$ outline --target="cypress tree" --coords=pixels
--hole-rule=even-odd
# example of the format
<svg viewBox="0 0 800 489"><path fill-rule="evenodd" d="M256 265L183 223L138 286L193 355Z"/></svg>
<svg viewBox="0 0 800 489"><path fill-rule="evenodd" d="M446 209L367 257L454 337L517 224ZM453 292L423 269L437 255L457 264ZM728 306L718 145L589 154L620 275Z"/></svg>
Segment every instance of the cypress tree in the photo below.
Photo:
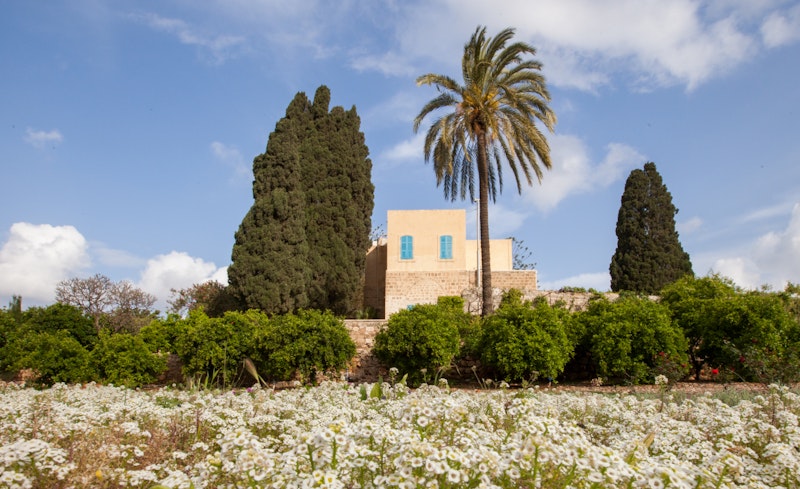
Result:
<svg viewBox="0 0 800 489"><path fill-rule="evenodd" d="M301 166L300 141L309 119L308 101L304 93L298 93L287 109L285 117L279 121L269 137L266 151L254 159L253 205L244 218L236 234L232 254L232 263L228 270L230 291L242 308L263 310L270 313L281 314L308 307L307 282L310 275L308 260L309 251L305 228L304 197Z"/></svg>
<svg viewBox="0 0 800 489"><path fill-rule="evenodd" d="M610 264L611 286L612 291L631 291L649 294L657 294L665 286L692 272L692 267L689 255L683 250L675 226L675 216L678 211L673 204L671 195L652 161L644 165L644 170L634 169L627 179L622 197L616 228L618 243Z"/></svg>
<svg viewBox="0 0 800 489"><path fill-rule="evenodd" d="M374 187L371 181L371 163L355 107L348 111L336 106L329 112L330 90L325 86L319 86L311 103L303 93L298 93L269 139L267 151L254 160L254 204L237 232L229 278L231 288L242 299L242 306L280 313L302 308L328 309L339 315L348 315L360 308L373 205Z"/></svg>
<svg viewBox="0 0 800 489"><path fill-rule="evenodd" d="M312 276L308 288L311 307L329 309L338 314L349 314L360 307L366 252L369 245L374 188L371 182L371 164L358 117L354 108L347 112L341 107L334 107L329 113L330 91L325 85L317 89L311 109L314 126L309 129L302 152L307 159L303 168L306 185L306 228L311 254Z"/></svg>

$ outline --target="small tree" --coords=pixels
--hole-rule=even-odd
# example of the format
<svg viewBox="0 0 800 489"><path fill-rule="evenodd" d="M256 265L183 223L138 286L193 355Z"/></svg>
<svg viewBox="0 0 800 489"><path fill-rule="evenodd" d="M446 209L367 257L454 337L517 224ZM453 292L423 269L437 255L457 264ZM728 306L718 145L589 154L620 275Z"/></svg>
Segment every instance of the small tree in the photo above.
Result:
<svg viewBox="0 0 800 489"><path fill-rule="evenodd" d="M170 307L170 312L181 315L201 307L209 317L221 317L225 312L237 309L238 305L237 301L232 296L226 286L214 280L210 280L203 283L195 284L188 288L177 290L171 288L171 299L167 301Z"/></svg>
<svg viewBox="0 0 800 489"><path fill-rule="evenodd" d="M181 321L174 347L183 364L184 373L199 380L203 380L212 385L230 385L241 373L243 360L252 349L254 323L245 313L231 312L227 313L221 318L210 318L201 310L190 311L188 318Z"/></svg>
<svg viewBox="0 0 800 489"><path fill-rule="evenodd" d="M587 309L577 314L576 320L583 321L584 341L599 376L634 384L653 381L662 359L667 359L678 367L683 368L682 373L674 374L673 381L688 373L687 342L680 328L673 324L667 307L650 299L628 295L624 295L614 302L603 299L592 300Z"/></svg>
<svg viewBox="0 0 800 489"><path fill-rule="evenodd" d="M97 274L91 277L83 279L75 278L59 282L56 288L56 298L57 302L77 307L93 319L95 329L98 333L102 326L102 319L106 320L108 326L117 331L125 329L135 331L152 319L152 307L157 300L154 296L137 288L129 281L114 282L105 275Z"/></svg>
<svg viewBox="0 0 800 489"><path fill-rule="evenodd" d="M654 163L649 162L644 165L644 170L634 169L628 177L622 197L616 228L618 243L610 264L611 286L612 291L630 291L648 294L656 294L666 285L684 276L693 273L689 255L682 249L676 229L674 217L678 211L673 204L671 195L663 183Z"/></svg>
<svg viewBox="0 0 800 489"><path fill-rule="evenodd" d="M522 301L521 292L512 289L505 294L499 307L494 314L484 319L483 333L481 340L482 363L491 368L500 376L510 381L534 380L538 377L554 379L562 373L573 352L573 346L569 340L567 333L571 319L570 313L564 308L552 307L542 298L534 302Z"/></svg>
<svg viewBox="0 0 800 489"><path fill-rule="evenodd" d="M260 375L276 380L289 380L299 375L302 380L314 382L319 380L319 375L335 373L344 370L356 353L356 346L342 320L338 318L328 311L301 310L294 314L289 314L273 317L267 320L266 316L259 320L251 356Z"/></svg>
<svg viewBox="0 0 800 489"><path fill-rule="evenodd" d="M166 368L166 361L165 357L152 353L143 339L136 335L128 334L112 334L107 331L102 331L98 342L89 355L90 362L99 379L118 385L134 388L146 384L153 383Z"/></svg>
<svg viewBox="0 0 800 489"><path fill-rule="evenodd" d="M513 270L532 270L536 268L536 263L532 261L532 252L524 243L524 241L512 237Z"/></svg>
<svg viewBox="0 0 800 489"><path fill-rule="evenodd" d="M698 279L686 277L664 288L662 302L670 309L676 324L682 328L689 339L696 378L699 379L703 367L719 368L746 380L780 379L785 380L797 377L790 358L797 356L800 339L800 327L786 306L784 299L780 294L760 292L744 292L734 286L731 281L715 275Z"/></svg>
<svg viewBox="0 0 800 489"><path fill-rule="evenodd" d="M79 308L93 319L95 329L99 332L101 318L113 301L111 294L113 283L106 275L97 274L86 279L72 278L58 283L56 289L56 302L71 305Z"/></svg>
<svg viewBox="0 0 800 489"><path fill-rule="evenodd" d="M463 300L459 298L440 298L437 304L427 304L417 305L410 309L400 311L390 316L385 327L376 336L373 352L384 365L397 368L403 373L408 374L411 382L419 382L429 375L433 375L439 370L450 366L453 359L458 355L460 347L460 330L466 328L471 321L471 316L463 311Z"/></svg>
<svg viewBox="0 0 800 489"><path fill-rule="evenodd" d="M112 285L110 293L114 309L107 315L109 324L114 331L121 331L136 332L151 321L157 315L152 310L156 301L156 297L136 287L129 281L122 281Z"/></svg>

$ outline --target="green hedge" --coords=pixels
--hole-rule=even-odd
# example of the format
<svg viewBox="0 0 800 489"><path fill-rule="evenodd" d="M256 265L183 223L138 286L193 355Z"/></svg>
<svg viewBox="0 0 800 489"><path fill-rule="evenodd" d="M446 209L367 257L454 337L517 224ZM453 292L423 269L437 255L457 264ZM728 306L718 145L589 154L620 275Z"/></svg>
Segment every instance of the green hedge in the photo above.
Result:
<svg viewBox="0 0 800 489"><path fill-rule="evenodd" d="M534 302L522 302L520 291L512 290L507 292L495 313L484 320L480 344L482 363L494 371L499 377L509 381L526 381L541 378L555 379L562 373L573 352L573 346L568 337L569 324L572 319L570 313L563 308L549 306L543 298Z"/></svg>
<svg viewBox="0 0 800 489"><path fill-rule="evenodd" d="M427 304L417 305L410 309L400 311L390 316L385 326L376 336L373 351L377 358L389 368L397 368L402 376L407 374L410 382L414 384L436 377L440 370L450 366L454 358L459 354L461 339L460 331L467 330L472 322L471 316L463 311L463 302L462 298L443 297L435 304Z"/></svg>

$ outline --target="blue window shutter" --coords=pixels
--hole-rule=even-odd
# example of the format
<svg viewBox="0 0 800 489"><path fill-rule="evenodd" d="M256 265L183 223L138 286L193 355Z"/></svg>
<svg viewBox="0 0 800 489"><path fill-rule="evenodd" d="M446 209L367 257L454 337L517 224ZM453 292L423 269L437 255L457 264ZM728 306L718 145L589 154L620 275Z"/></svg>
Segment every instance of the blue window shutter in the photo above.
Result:
<svg viewBox="0 0 800 489"><path fill-rule="evenodd" d="M453 258L452 253L452 236L448 235L440 236L440 259L446 259L448 260Z"/></svg>
<svg viewBox="0 0 800 489"><path fill-rule="evenodd" d="M408 260L413 259L413 237L409 235L401 236L401 254L400 258L404 260Z"/></svg>

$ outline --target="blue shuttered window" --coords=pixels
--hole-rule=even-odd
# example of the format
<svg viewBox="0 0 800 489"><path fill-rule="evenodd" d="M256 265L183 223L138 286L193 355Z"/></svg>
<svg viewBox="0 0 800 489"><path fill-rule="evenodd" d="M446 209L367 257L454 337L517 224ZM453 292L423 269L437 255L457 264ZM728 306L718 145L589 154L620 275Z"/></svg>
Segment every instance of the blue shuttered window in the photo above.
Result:
<svg viewBox="0 0 800 489"><path fill-rule="evenodd" d="M401 249L400 258L403 260L408 260L413 259L413 237L409 235L401 236Z"/></svg>
<svg viewBox="0 0 800 489"><path fill-rule="evenodd" d="M443 260L449 260L453 258L452 253L452 236L448 235L440 236L440 254L439 258Z"/></svg>

